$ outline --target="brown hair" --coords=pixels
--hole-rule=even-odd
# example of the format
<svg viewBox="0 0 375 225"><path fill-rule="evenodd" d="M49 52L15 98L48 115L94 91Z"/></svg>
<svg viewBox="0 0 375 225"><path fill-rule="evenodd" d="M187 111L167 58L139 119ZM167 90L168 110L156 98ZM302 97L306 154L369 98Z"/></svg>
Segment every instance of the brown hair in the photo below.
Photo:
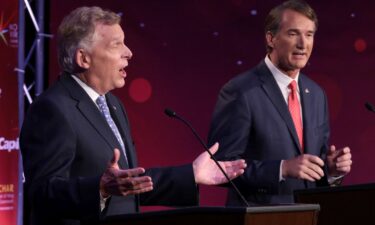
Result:
<svg viewBox="0 0 375 225"><path fill-rule="evenodd" d="M305 1L301 0L290 0L285 2L284 2L271 10L266 18L265 23L265 34L270 31L274 36L279 31L280 27L281 20L283 12L288 9L295 11L304 15L308 18L315 23L315 30L317 30L318 26L318 21L317 16L314 10ZM271 52L272 48L266 44L267 50L267 52Z"/></svg>
<svg viewBox="0 0 375 225"><path fill-rule="evenodd" d="M61 23L58 29L57 37L58 45L58 58L59 64L62 70L70 73L74 73L77 69L77 66L74 60L77 49L82 48L86 49L90 48L93 35L95 31L95 24L101 23L106 25L110 25L119 24L121 20L120 16L113 12L104 10L99 7L81 7L74 10L65 17Z"/></svg>

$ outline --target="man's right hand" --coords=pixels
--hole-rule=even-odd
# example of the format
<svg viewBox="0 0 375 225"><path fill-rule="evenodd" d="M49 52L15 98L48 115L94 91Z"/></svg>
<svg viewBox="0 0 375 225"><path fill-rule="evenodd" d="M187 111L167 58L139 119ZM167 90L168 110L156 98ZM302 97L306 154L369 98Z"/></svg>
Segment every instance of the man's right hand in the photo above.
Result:
<svg viewBox="0 0 375 225"><path fill-rule="evenodd" d="M282 174L283 178L285 178L289 177L308 180L313 182L321 179L324 175L322 168L324 164L323 160L318 157L314 155L307 154L303 154L295 158L287 160L284 160L282 166Z"/></svg>
<svg viewBox="0 0 375 225"><path fill-rule="evenodd" d="M102 176L100 182L100 190L102 197L106 198L112 195L118 195L123 196L139 194L145 192L153 190L153 184L150 176L139 176L145 172L144 168L139 167L131 169L123 170L119 168L118 163L120 156L120 152L118 149L114 149L114 154L112 160L109 164L107 169Z"/></svg>

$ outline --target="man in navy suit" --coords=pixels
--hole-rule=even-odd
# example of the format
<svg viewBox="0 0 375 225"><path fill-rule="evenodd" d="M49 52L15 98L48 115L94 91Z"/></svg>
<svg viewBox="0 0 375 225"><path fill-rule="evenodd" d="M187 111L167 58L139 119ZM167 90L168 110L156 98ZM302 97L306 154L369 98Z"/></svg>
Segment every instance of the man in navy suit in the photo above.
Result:
<svg viewBox="0 0 375 225"><path fill-rule="evenodd" d="M247 159L248 166L242 176L235 180L247 200L254 204L266 204L289 203L293 202L293 191L297 189L311 188L320 185L325 185L339 183L344 175L350 172L352 162L349 148L336 149L333 145L328 148L329 127L327 99L323 90L300 71L307 63L313 48L314 35L317 29L317 18L313 9L306 3L302 1L287 1L274 8L266 18L265 31L265 37L267 49L267 55L256 67L230 80L221 90L213 116L209 136L209 143L220 142L221 148L216 154L217 158L226 160L241 158ZM241 200L234 191L230 188L227 201L227 205L242 205ZM294 87L290 86L293 80Z"/></svg>
<svg viewBox="0 0 375 225"><path fill-rule="evenodd" d="M198 200L197 184L214 185L227 182L206 152L197 157L192 164L173 167L146 169L138 167L136 155L125 110L119 99L109 92L114 89L124 87L126 75L125 69L133 54L124 42L125 36L120 24L120 16L110 11L105 11L98 7L82 7L73 11L62 21L58 31L59 62L64 72L56 83L41 95L31 106L24 122L21 133L21 147L26 181L25 186L25 224L95 224L107 216L138 212L139 204L178 205L196 205ZM231 179L243 173L246 166L244 159L231 162L220 162ZM213 153L217 151L218 143L209 149Z"/></svg>

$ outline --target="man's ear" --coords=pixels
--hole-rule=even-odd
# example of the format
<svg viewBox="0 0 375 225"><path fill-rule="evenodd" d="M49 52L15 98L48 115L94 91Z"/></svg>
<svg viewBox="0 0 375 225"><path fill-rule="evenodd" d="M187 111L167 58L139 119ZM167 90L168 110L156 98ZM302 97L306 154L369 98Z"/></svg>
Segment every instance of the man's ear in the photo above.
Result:
<svg viewBox="0 0 375 225"><path fill-rule="evenodd" d="M274 34L273 36L272 32L268 31L265 36L266 36L267 47L268 46L272 48L274 48Z"/></svg>
<svg viewBox="0 0 375 225"><path fill-rule="evenodd" d="M78 49L75 54L75 60L78 66L83 69L89 69L90 65L90 58L86 51L83 49Z"/></svg>

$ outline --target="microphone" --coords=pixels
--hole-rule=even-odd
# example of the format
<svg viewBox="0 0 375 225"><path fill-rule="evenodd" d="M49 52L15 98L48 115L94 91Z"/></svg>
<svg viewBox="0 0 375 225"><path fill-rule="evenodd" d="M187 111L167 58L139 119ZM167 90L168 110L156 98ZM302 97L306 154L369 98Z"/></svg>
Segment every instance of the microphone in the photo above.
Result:
<svg viewBox="0 0 375 225"><path fill-rule="evenodd" d="M165 111L164 111L166 115L172 118L175 118L181 121L187 126L188 126L194 135L198 140L204 148L207 151L211 158L215 163L221 171L227 180L234 189L243 202L247 207L250 207L249 203L246 200L237 187L228 176L224 170L221 166L218 161L211 152L210 152L208 147L189 122L182 117L177 114L176 113L176 112L170 109L166 108Z"/></svg>
<svg viewBox="0 0 375 225"><path fill-rule="evenodd" d="M371 103L367 102L366 101L365 106L369 111L370 111L375 113L375 108Z"/></svg>

